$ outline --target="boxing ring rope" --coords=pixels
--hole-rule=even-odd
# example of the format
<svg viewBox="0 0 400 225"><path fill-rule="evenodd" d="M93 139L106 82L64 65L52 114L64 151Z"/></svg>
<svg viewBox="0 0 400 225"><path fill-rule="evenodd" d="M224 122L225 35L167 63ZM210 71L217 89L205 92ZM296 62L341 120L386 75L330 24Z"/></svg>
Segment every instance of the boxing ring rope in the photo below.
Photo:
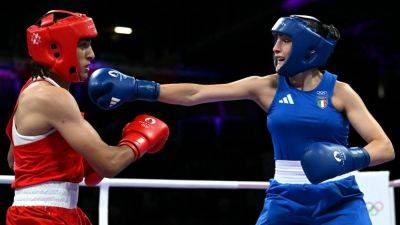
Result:
<svg viewBox="0 0 400 225"><path fill-rule="evenodd" d="M230 181L208 180L184 180L162 179L127 179L111 178L113 179L104 178L102 182L96 186L100 188L99 201L99 225L108 225L108 204L109 188L112 187L143 188L161 188L184 189L252 189L265 190L269 186L269 182L251 181ZM4 175L0 175L0 184L10 184L14 180L14 176ZM390 181L389 186L395 188L400 186L400 179ZM83 182L79 186L86 186Z"/></svg>

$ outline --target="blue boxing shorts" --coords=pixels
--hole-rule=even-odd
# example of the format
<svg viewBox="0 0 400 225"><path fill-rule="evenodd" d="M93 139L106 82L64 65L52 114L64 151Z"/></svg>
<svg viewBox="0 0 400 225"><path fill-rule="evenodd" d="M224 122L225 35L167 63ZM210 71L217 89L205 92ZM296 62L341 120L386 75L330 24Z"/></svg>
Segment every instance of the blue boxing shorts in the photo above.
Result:
<svg viewBox="0 0 400 225"><path fill-rule="evenodd" d="M363 197L363 193L359 189L354 176L350 176L343 179L317 184L282 184L273 179L270 180L270 186L266 193L267 194L263 209L257 221L256 225L345 225L372 225Z"/></svg>

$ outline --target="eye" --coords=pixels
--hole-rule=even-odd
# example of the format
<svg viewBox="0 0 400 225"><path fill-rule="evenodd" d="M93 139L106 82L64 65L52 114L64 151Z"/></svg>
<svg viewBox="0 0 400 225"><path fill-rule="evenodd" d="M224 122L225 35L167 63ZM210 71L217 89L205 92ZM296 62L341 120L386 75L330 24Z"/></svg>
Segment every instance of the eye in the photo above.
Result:
<svg viewBox="0 0 400 225"><path fill-rule="evenodd" d="M291 41L291 39L289 38L283 38L283 42L286 43L290 43Z"/></svg>
<svg viewBox="0 0 400 225"><path fill-rule="evenodd" d="M86 49L90 47L91 45L91 41L89 40L82 40L78 42L78 48L82 49Z"/></svg>

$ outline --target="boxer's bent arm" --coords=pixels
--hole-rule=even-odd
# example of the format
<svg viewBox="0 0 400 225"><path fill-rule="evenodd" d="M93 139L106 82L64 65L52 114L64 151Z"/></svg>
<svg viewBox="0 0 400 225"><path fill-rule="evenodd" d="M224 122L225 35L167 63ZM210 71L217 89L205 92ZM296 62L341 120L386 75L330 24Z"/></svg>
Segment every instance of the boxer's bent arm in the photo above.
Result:
<svg viewBox="0 0 400 225"><path fill-rule="evenodd" d="M261 84L262 77L256 76L251 76L234 82L223 84L205 85L189 83L164 84L160 85L160 93L158 101L171 104L183 105L188 106L212 102L236 100L242 100L246 99L253 100L257 100L257 91Z"/></svg>
<svg viewBox="0 0 400 225"><path fill-rule="evenodd" d="M362 100L358 94L347 84L339 81L335 87L335 94L337 94L344 107L344 110L350 122L353 127L358 133L368 144L364 147L369 154L371 159L370 166L381 164L387 161L393 160L395 156L394 153L394 149L392 143L379 124L375 119L370 113Z"/></svg>
<svg viewBox="0 0 400 225"><path fill-rule="evenodd" d="M113 177L135 160L132 150L126 146L118 147L110 146L103 142L99 135L94 129L81 115L77 103L70 93L62 89L58 88L57 89L46 93L52 96L44 96L38 105L46 108L41 110L48 119L50 124L58 131L74 150L80 153L97 172L106 177Z"/></svg>

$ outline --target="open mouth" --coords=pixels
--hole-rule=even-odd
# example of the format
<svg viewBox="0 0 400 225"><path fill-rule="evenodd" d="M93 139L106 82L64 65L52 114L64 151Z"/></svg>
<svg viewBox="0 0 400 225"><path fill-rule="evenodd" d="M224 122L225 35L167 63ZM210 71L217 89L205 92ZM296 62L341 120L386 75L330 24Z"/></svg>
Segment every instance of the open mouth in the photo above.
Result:
<svg viewBox="0 0 400 225"><path fill-rule="evenodd" d="M284 57L276 57L277 62L281 64L282 63L286 60Z"/></svg>
<svg viewBox="0 0 400 225"><path fill-rule="evenodd" d="M286 59L285 57L276 56L275 55L274 60L275 67L279 65L280 66L284 63Z"/></svg>
<svg viewBox="0 0 400 225"><path fill-rule="evenodd" d="M88 73L89 71L89 65L86 65L84 68L84 72Z"/></svg>

